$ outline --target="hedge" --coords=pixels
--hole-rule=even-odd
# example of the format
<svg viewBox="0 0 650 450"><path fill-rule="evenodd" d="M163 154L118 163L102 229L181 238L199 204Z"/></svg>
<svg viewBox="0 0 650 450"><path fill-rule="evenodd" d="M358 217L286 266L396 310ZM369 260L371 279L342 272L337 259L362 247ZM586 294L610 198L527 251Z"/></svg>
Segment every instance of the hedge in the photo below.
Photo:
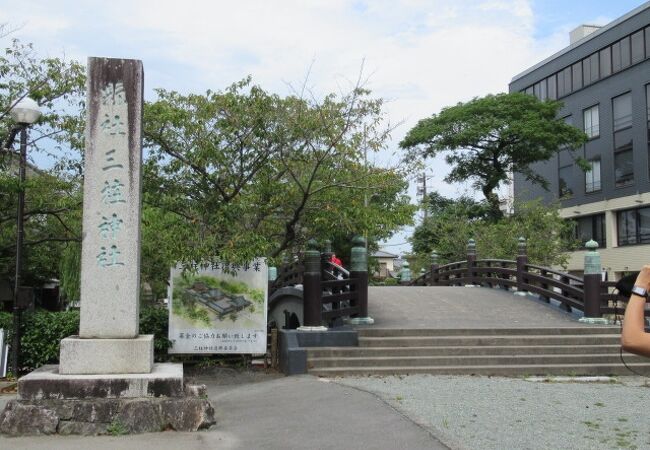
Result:
<svg viewBox="0 0 650 450"><path fill-rule="evenodd" d="M60 340L71 335L78 334L79 326L79 311L50 312L38 310L40 311L24 313L21 322L21 353L20 365L25 370L32 370L46 364L54 364L58 363L60 347ZM140 320L140 334L154 334L154 348L156 361L167 361L167 350L171 343L167 338L168 334L168 309L149 307L141 309ZM12 342L13 328L12 316L10 313L0 312L0 328L7 330L7 342Z"/></svg>

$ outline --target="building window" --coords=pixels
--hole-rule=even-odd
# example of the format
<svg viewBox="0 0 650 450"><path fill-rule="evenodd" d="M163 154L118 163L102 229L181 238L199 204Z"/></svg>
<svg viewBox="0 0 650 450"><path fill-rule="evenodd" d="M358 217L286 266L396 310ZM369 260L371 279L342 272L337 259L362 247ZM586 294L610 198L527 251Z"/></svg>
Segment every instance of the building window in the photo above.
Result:
<svg viewBox="0 0 650 450"><path fill-rule="evenodd" d="M604 78L612 74L611 48L607 47L599 52L600 64L600 76Z"/></svg>
<svg viewBox="0 0 650 450"><path fill-rule="evenodd" d="M556 75L553 75L547 78L547 84L548 98L552 100L556 100L558 98L557 95L557 79Z"/></svg>
<svg viewBox="0 0 650 450"><path fill-rule="evenodd" d="M572 90L574 91L579 89L582 88L583 75L582 74L582 64L583 63L579 62L577 63L572 65L572 77L573 83Z"/></svg>
<svg viewBox="0 0 650 450"><path fill-rule="evenodd" d="M562 198L570 196L573 194L573 165L567 165L559 168L559 197Z"/></svg>
<svg viewBox="0 0 650 450"><path fill-rule="evenodd" d="M629 36L620 40L621 58L621 68L623 69L629 67L631 64L631 57L630 40Z"/></svg>
<svg viewBox="0 0 650 450"><path fill-rule="evenodd" d="M581 217L575 220L576 224L576 239L578 239L582 245L592 239L598 243L600 247L606 247L605 218L605 213L591 216Z"/></svg>
<svg viewBox="0 0 650 450"><path fill-rule="evenodd" d="M615 175L615 186L619 187L628 185L634 183L634 173L633 152L631 144L628 148L626 147L620 150L617 150L614 155Z"/></svg>
<svg viewBox="0 0 650 450"><path fill-rule="evenodd" d="M590 169L585 174L585 191L588 193L599 191L601 190L601 177L600 160L591 160L590 163Z"/></svg>
<svg viewBox="0 0 650 450"><path fill-rule="evenodd" d="M546 79L545 79L533 85L533 92L536 97L540 100L543 101L547 99Z"/></svg>
<svg viewBox="0 0 650 450"><path fill-rule="evenodd" d="M635 64L641 61L645 58L644 43L644 34L643 30L639 30L639 31L631 35L631 50L632 64Z"/></svg>
<svg viewBox="0 0 650 450"><path fill-rule="evenodd" d="M626 128L632 126L632 100L630 92L616 97L612 100L613 108L613 115L614 131Z"/></svg>
<svg viewBox="0 0 650 450"><path fill-rule="evenodd" d="M650 84L648 85L646 85L646 104L647 114L648 128L650 128Z"/></svg>
<svg viewBox="0 0 650 450"><path fill-rule="evenodd" d="M615 73L621 70L622 66L621 55L621 45L620 40L611 46L612 64L612 71Z"/></svg>
<svg viewBox="0 0 650 450"><path fill-rule="evenodd" d="M595 138L599 136L599 107L600 106L596 105L583 111L584 126L584 130L588 137L591 139Z"/></svg>
<svg viewBox="0 0 650 450"><path fill-rule="evenodd" d="M565 89L565 71L561 71L557 73L557 97L560 98L569 93Z"/></svg>
<svg viewBox="0 0 650 450"><path fill-rule="evenodd" d="M617 212L617 233L619 246L628 245L650 243L650 207L646 207L621 211Z"/></svg>
<svg viewBox="0 0 650 450"><path fill-rule="evenodd" d="M598 80L599 76L599 64L598 53L595 53L583 60L583 72L584 86L594 82Z"/></svg>

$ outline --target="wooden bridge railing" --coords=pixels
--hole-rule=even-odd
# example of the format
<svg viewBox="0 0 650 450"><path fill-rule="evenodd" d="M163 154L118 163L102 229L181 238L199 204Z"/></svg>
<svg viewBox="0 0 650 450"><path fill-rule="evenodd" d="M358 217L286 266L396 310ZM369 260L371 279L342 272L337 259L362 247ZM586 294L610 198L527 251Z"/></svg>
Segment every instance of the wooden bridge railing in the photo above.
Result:
<svg viewBox="0 0 650 450"><path fill-rule="evenodd" d="M411 282L414 286L451 286L478 285L495 288L512 289L521 292L528 292L536 294L544 301L549 302L553 300L558 301L564 310L576 309L583 312L585 317L599 318L606 314L618 316L623 313L628 299L614 290L616 282L602 281L599 256L596 251L598 245L592 241L587 244L588 251L585 257L585 277L578 277L546 267L528 264L525 240L520 237L517 260L487 259L476 259L475 243L471 239L469 243L466 260L438 266L437 255L433 254L430 270ZM646 316L650 316L650 310L646 310Z"/></svg>
<svg viewBox="0 0 650 450"><path fill-rule="evenodd" d="M350 271L330 261L332 254L327 241L324 252L319 252L317 241L311 240L301 260L284 266L279 271L277 279L269 283L269 295L281 288L291 286L301 287L303 291L303 327L312 328L320 328L325 324L329 326L338 323L345 318L368 318L368 273L367 254L364 238L356 237L353 241L350 262Z"/></svg>

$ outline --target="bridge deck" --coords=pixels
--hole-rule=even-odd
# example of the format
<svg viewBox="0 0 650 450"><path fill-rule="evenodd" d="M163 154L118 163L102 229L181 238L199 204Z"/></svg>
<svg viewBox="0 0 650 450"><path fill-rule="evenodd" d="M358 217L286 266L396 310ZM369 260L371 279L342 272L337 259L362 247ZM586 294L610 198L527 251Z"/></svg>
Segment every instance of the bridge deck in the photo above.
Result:
<svg viewBox="0 0 650 450"><path fill-rule="evenodd" d="M369 314L375 321L375 327L388 328L493 328L568 327L583 326L577 320L576 316L566 313L533 298L516 296L511 292L498 289L474 287L369 287Z"/></svg>

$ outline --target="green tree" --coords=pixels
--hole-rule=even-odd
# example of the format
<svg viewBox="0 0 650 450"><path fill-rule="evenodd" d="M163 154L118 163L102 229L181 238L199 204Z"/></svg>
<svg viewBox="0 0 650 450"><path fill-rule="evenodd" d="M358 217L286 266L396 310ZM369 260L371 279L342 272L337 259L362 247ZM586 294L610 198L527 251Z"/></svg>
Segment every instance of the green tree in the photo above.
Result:
<svg viewBox="0 0 650 450"><path fill-rule="evenodd" d="M367 233L378 239L390 236L399 226L411 223L413 209L404 193L406 186L403 173L364 164L364 151L373 151L383 148L389 130L382 128L382 101L369 97L369 92L357 86L344 96L328 95L322 101L296 96L281 97L267 92L246 79L221 92L208 91L205 95L184 95L159 89L158 99L145 107L145 142L149 152L145 170L145 203L164 212L158 219L164 219L166 230L177 238L160 244L156 251L164 253L169 261L189 262L215 257L240 262L262 254L275 259L286 252L295 253L310 237L325 237L333 239L354 233Z"/></svg>
<svg viewBox="0 0 650 450"><path fill-rule="evenodd" d="M466 256L466 247L470 237L476 241L479 258L514 259L517 253L518 237L524 237L527 241L527 254L531 263L546 266L567 264L567 251L575 247L575 240L572 233L574 224L560 217L557 205L545 206L539 201L517 203L514 215L495 220L489 216L478 216L474 214L479 203L472 204L468 199L455 200L445 199L449 205L428 217L415 231L411 239L414 251L420 259L427 260L432 251L436 251L443 263L464 260Z"/></svg>
<svg viewBox="0 0 650 450"><path fill-rule="evenodd" d="M0 26L0 36L8 42L0 58L0 185L0 278L12 286L14 276L17 197L20 190L25 190L26 204L24 219L25 233L25 262L23 273L26 283L35 285L47 278L60 278L61 255L69 254L65 248L80 241L80 210L81 202L79 149L82 143L82 96L85 80L84 67L73 61L67 62L59 58L38 58L30 44L23 44L18 39L9 40ZM24 97L30 97L37 101L43 112L41 119L29 129L28 156L27 181L21 186L16 175L19 166L17 151L11 144L18 130L11 121L9 113L11 107ZM48 169L39 168L33 162L35 155L56 160L58 164Z"/></svg>
<svg viewBox="0 0 650 450"><path fill-rule="evenodd" d="M574 150L586 141L586 134L556 117L562 105L559 101L540 101L533 96L520 93L503 93L474 99L468 102L445 108L440 113L419 121L400 143L401 148L408 150L407 158L422 157L432 157L445 152L445 161L453 167L444 181L453 182L472 180L475 188L481 191L489 205L492 216L496 218L503 216L500 209L501 203L497 191L500 186L509 182L509 174L515 172L523 174L527 180L538 183L546 188L549 182L529 167L534 163L547 160L562 149ZM588 169L584 163L580 161L582 167Z"/></svg>

